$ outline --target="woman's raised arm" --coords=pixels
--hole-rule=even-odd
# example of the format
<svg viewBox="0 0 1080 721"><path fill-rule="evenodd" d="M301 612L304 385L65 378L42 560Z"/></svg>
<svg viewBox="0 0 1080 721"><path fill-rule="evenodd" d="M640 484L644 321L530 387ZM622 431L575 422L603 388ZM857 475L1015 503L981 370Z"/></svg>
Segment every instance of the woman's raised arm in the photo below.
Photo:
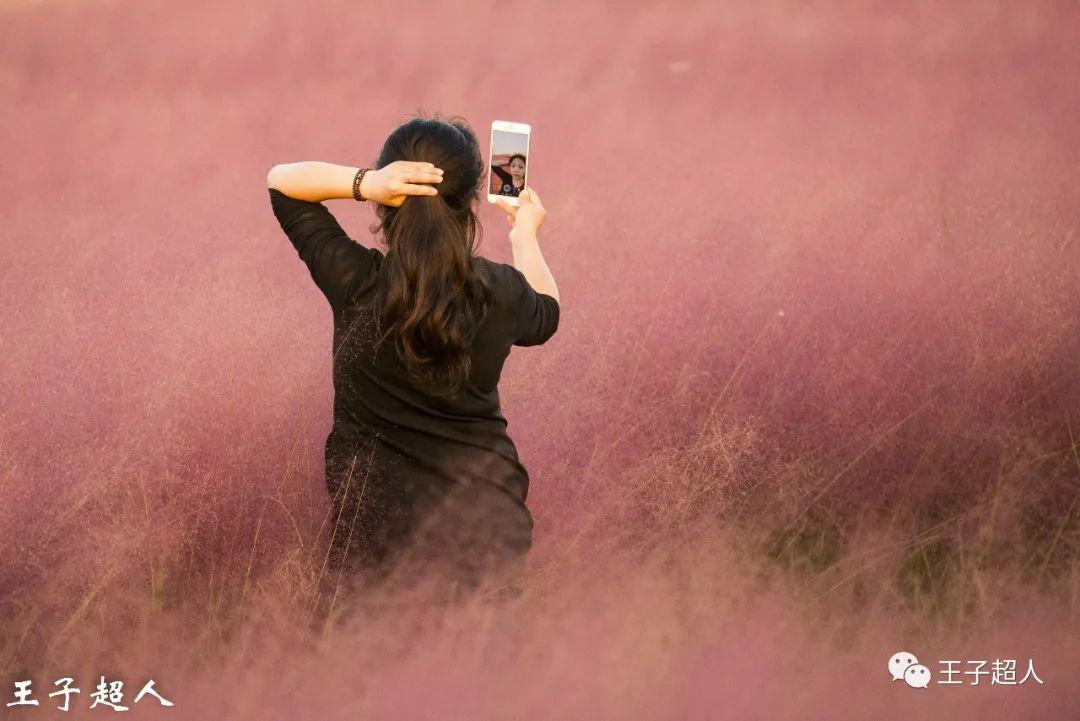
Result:
<svg viewBox="0 0 1080 721"><path fill-rule="evenodd" d="M320 202L331 199L349 199L353 197L352 184L359 168L319 161L304 161L275 165L269 172L267 178L268 187L276 189L290 197L313 202ZM383 168L369 170L362 178L360 192L362 197L385 205L400 206L408 195L436 195L438 190L430 184L441 182L443 171L428 162L396 161Z"/></svg>

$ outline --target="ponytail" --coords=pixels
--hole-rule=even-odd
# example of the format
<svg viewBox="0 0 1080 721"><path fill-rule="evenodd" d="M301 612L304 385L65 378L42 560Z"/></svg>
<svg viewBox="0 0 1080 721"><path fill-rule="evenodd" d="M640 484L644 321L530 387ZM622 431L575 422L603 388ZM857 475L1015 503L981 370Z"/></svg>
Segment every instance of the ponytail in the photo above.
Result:
<svg viewBox="0 0 1080 721"><path fill-rule="evenodd" d="M493 301L493 294L485 266L473 255L473 247L479 227L471 207L453 208L442 195L429 196L410 196L399 208L380 207L381 227L387 246L381 281L375 301L375 314L380 331L376 346L390 341L413 381L438 396L453 396L467 384L471 371L469 348Z"/></svg>

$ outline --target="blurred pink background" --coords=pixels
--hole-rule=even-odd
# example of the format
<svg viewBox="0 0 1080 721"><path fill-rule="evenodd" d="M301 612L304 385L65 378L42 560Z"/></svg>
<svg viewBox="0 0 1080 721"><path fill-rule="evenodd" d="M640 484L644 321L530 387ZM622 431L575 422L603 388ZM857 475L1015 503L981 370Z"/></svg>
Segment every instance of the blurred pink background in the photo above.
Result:
<svg viewBox="0 0 1080 721"><path fill-rule="evenodd" d="M162 718L499 719L1071 718L1080 708L1076 638L1080 605L1080 334L1076 320L1080 293L1080 11L1075 3L527 3L181 3L69 1L0 4L3 194L8 201L0 244L0 688L9 703L14 680L32 678L41 709L0 709L0 718L46 718L55 678L78 677L77 718L101 674L124 678L133 694L149 676L175 704ZM513 350L500 388L509 429L531 474L536 533L527 595L508 609L473 606L443 615L409 608L308 632L320 582L325 495L321 450L331 423L331 312L271 214L264 178L271 165L308 159L369 166L391 128L417 110L465 116L483 139L493 118L531 122L529 181L549 209L541 241L563 297L561 329L545 347ZM888 679L887 658L900 649L926 660L1011 658L1034 660L1043 685L909 688ZM372 245L370 206L334 200L326 204L356 240ZM483 255L509 262L504 218L482 202Z"/></svg>

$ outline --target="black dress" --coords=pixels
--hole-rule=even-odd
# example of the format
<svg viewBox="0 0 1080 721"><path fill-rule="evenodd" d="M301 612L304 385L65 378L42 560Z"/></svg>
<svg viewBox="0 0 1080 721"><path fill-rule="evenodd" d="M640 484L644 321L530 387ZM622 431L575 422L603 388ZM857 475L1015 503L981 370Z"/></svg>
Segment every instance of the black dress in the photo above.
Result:
<svg viewBox="0 0 1080 721"><path fill-rule="evenodd" d="M474 261L479 271L488 273L497 299L477 333L470 352L472 368L467 388L451 398L433 396L413 384L388 341L375 348L375 322L372 303L380 280L383 252L360 245L347 235L324 204L292 198L271 187L269 191L274 214L333 310L333 353L334 421L325 449L327 487L333 499L332 562L384 570L405 560L450 561L446 567L470 583L491 568L519 564L531 545L533 520L525 504L530 479L506 430L508 424L501 412L497 384L510 347L542 344L558 330L559 306L554 297L535 292L518 269L477 256Z"/></svg>
<svg viewBox="0 0 1080 721"><path fill-rule="evenodd" d="M520 192L524 189L524 185L520 188L514 186L512 175L499 166L492 165L492 170L500 180L500 188L497 194L512 197L520 197Z"/></svg>

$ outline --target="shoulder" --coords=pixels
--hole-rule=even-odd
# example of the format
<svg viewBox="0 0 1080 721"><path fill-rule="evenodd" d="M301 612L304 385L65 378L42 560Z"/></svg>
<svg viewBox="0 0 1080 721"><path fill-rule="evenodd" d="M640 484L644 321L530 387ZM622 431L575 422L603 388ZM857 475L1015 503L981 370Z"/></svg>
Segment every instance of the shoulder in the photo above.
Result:
<svg viewBox="0 0 1080 721"><path fill-rule="evenodd" d="M487 272L488 276L495 284L500 296L519 297L523 289L521 284L525 282L524 276L511 264L495 261L485 257L477 255L475 256L479 266Z"/></svg>

